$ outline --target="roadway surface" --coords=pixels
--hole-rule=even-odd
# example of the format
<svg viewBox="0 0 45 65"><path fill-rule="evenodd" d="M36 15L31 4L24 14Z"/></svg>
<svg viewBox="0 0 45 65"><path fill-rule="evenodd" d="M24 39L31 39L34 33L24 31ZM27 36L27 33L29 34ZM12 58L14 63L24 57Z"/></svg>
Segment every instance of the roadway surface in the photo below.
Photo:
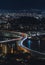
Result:
<svg viewBox="0 0 45 65"><path fill-rule="evenodd" d="M21 43L22 43L22 41L24 41L25 39L27 39L27 34L24 33L21 33L21 32L15 32L15 31L6 31L6 30L0 30L0 32L4 34L4 38L6 35L7 37L15 37L13 39L9 39L9 40L2 40L2 41L0 41L0 43L11 42L11 41L16 41L17 40L17 41L20 41L21 40ZM10 34L8 35L8 34ZM16 38L16 37L18 37ZM9 35L10 35L10 36Z"/></svg>

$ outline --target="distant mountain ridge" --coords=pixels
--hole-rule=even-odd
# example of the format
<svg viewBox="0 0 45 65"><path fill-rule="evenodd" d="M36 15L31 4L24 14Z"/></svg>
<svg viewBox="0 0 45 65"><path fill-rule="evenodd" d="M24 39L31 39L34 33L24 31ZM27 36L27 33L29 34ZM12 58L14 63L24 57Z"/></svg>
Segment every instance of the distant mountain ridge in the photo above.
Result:
<svg viewBox="0 0 45 65"><path fill-rule="evenodd" d="M16 10L4 9L0 9L0 12L17 12L22 13L20 12L29 13L42 13L43 12L44 14L45 10L40 10L42 9L38 10L40 9L33 9L27 10L29 9L25 10L26 9L22 10Z"/></svg>

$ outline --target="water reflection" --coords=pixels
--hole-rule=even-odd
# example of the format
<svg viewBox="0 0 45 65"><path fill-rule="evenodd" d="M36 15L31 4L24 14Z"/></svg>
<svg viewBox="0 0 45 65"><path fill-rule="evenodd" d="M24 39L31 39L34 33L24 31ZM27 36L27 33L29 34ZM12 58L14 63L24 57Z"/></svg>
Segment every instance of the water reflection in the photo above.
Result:
<svg viewBox="0 0 45 65"><path fill-rule="evenodd" d="M35 50L37 50L38 52L39 48L39 44L37 39L29 39L27 38L23 43L23 45L30 49Z"/></svg>
<svg viewBox="0 0 45 65"><path fill-rule="evenodd" d="M31 45L32 41L30 40L28 40L27 44L28 42L28 48L31 48Z"/></svg>

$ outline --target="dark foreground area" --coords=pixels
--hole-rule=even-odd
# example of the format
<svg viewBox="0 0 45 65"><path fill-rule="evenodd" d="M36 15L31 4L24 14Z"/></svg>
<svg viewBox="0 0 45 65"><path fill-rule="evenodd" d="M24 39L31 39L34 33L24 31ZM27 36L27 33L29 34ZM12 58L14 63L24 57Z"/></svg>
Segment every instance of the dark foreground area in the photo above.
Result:
<svg viewBox="0 0 45 65"><path fill-rule="evenodd" d="M45 60L40 60L32 59L34 60L30 60L27 62L23 62L19 61L21 62L14 60L16 61L12 61L1 63L0 64L1 65L45 65Z"/></svg>

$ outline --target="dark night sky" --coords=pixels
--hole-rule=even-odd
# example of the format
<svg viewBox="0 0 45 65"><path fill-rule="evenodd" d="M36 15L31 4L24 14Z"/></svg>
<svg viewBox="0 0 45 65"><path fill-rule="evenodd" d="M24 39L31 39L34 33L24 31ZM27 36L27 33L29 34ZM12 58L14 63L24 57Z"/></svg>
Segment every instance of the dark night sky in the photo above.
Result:
<svg viewBox="0 0 45 65"><path fill-rule="evenodd" d="M34 9L45 9L45 0L0 0L0 8L3 9L17 9L15 10L27 9L33 8Z"/></svg>

